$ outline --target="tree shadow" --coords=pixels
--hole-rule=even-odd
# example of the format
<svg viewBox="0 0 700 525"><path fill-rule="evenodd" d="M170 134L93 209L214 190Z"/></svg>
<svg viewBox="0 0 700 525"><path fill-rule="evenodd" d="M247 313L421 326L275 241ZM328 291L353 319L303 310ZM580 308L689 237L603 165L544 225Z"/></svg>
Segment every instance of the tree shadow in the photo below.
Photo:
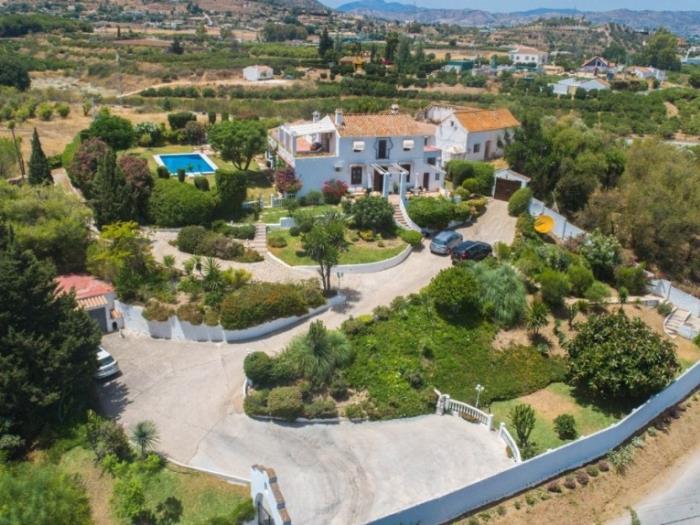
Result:
<svg viewBox="0 0 700 525"><path fill-rule="evenodd" d="M573 387L571 394L577 404L585 408L590 408L607 416L621 419L631 412L635 408L644 402L636 399L616 400L610 400L597 397L589 391L580 387Z"/></svg>
<svg viewBox="0 0 700 525"><path fill-rule="evenodd" d="M331 308L334 312L341 313L345 313L352 309L352 306L357 303L361 299L362 295L359 291L354 289L348 288L342 288L337 291L346 297L346 301L344 303L336 305Z"/></svg>
<svg viewBox="0 0 700 525"><path fill-rule="evenodd" d="M124 411L130 402L128 397L129 391L128 387L123 383L115 379L101 384L97 388L100 409L103 414L110 418L118 418Z"/></svg>

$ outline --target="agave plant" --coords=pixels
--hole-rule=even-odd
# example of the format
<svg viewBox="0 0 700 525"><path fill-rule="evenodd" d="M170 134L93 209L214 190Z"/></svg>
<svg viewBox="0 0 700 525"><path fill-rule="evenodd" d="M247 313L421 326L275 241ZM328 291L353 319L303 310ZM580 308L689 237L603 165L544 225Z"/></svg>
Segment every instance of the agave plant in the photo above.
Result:
<svg viewBox="0 0 700 525"><path fill-rule="evenodd" d="M159 440L157 427L153 421L146 420L138 423L132 428L132 440L138 448L140 456L144 457L148 451L152 449Z"/></svg>

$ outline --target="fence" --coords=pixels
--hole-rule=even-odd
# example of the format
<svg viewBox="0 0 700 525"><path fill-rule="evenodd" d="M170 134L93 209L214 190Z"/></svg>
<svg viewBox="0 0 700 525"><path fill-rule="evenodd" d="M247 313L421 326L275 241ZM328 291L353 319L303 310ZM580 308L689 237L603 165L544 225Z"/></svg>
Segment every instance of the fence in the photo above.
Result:
<svg viewBox="0 0 700 525"><path fill-rule="evenodd" d="M675 306L689 312L693 315L700 317L700 299L678 289L674 287L670 281L660 279L658 280L651 280L649 288L651 292L669 302Z"/></svg>
<svg viewBox="0 0 700 525"><path fill-rule="evenodd" d="M510 451L512 456L516 463L521 463L522 461L521 455L518 447L515 441L510 434L506 427L505 423L501 422L499 427L498 434L501 439L505 442L507 446Z"/></svg>
<svg viewBox="0 0 700 525"><path fill-rule="evenodd" d="M545 206L544 202L534 198L530 201L529 212L533 217L537 217L541 215L546 215L551 217L554 222L554 226L552 234L563 240L570 238L574 238L583 235L587 235L587 232L570 223L566 218L553 210Z"/></svg>
<svg viewBox="0 0 700 525"><path fill-rule="evenodd" d="M679 403L694 391L700 384L700 362L686 371L665 389L651 398L618 423L591 435L550 451L460 489L371 522L377 525L417 524L426 525L444 523L491 503L511 496L554 477L564 472L577 468L602 456L623 443L669 408Z"/></svg>
<svg viewBox="0 0 700 525"><path fill-rule="evenodd" d="M438 401L438 403L442 402L443 410L448 412L455 413L464 416L468 419L475 421L486 426L490 431L492 428L493 415L484 412L466 403L451 399L449 395L443 395Z"/></svg>

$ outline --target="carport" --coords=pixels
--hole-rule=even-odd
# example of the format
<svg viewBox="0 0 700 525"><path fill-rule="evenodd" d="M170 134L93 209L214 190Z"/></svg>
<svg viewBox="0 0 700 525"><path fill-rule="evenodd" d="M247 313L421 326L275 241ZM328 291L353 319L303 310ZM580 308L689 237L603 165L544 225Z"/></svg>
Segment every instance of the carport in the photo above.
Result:
<svg viewBox="0 0 700 525"><path fill-rule="evenodd" d="M508 201L513 194L519 189L526 187L529 183L531 179L526 176L509 169L496 170L494 186L492 194L494 199Z"/></svg>

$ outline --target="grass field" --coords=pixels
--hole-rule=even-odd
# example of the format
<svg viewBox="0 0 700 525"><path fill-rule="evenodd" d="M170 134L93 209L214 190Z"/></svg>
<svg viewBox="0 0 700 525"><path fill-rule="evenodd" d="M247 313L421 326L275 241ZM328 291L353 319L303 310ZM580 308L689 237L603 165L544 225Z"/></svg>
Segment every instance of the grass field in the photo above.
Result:
<svg viewBox="0 0 700 525"><path fill-rule="evenodd" d="M342 252L340 256L339 264L361 264L381 261L396 256L408 246L401 240L396 238L383 240L384 247L378 246L378 241L370 242L362 241L350 242L348 251ZM268 247L271 253L290 265L315 265L314 261L306 255L302 247L301 236L294 237L290 235L289 230L280 230L270 234L270 236L282 236L287 242L287 246L283 248Z"/></svg>
<svg viewBox="0 0 700 525"><path fill-rule="evenodd" d="M279 223L280 219L291 215L289 211L284 207L278 207L274 208L267 208L262 211L260 219L263 222L269 224L274 224ZM312 211L318 215L322 215L330 211L340 211L340 206L332 205L320 204L322 205L306 206L300 209L307 211Z"/></svg>
<svg viewBox="0 0 700 525"><path fill-rule="evenodd" d="M553 383L545 388L529 395L506 401L493 402L490 407L494 417L495 425L505 422L513 437L515 433L510 421L509 412L514 406L525 403L530 405L535 409L536 421L531 437L541 451L560 446L565 442L558 437L554 429L554 419L561 414L570 414L574 416L579 435L588 435L607 427L624 417L624 412L618 409L607 410L595 405L576 395L573 387L562 383Z"/></svg>
<svg viewBox="0 0 700 525"><path fill-rule="evenodd" d="M145 485L146 507L153 509L159 503L172 496L180 500L184 510L179 522L196 525L203 524L211 518L232 514L237 505L249 498L249 493L246 487L230 484L215 477L169 465L149 477ZM77 446L64 454L61 459L59 466L68 473L81 475L90 500L94 520L97 525L115 525L122 522L113 515L110 501L115 480L110 474L103 472L95 462L93 452Z"/></svg>

